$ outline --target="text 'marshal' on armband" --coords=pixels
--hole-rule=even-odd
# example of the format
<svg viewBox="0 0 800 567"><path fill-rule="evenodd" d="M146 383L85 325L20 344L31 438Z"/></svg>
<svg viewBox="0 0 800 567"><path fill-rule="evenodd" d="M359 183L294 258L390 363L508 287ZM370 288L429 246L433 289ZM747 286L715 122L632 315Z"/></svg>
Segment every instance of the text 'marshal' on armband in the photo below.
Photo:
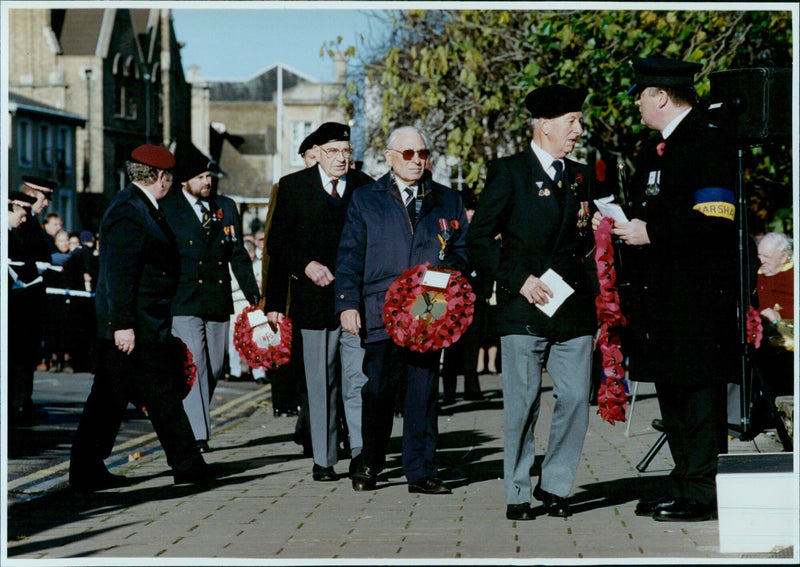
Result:
<svg viewBox="0 0 800 567"><path fill-rule="evenodd" d="M731 190L719 187L706 187L695 191L694 198L695 204L693 209L707 216L719 217L734 221L736 208L734 202L734 194Z"/></svg>

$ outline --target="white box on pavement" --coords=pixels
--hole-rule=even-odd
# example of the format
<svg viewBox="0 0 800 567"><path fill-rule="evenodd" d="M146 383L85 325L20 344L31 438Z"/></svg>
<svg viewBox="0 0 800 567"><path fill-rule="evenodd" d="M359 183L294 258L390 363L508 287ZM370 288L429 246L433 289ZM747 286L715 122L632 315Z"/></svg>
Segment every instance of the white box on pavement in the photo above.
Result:
<svg viewBox="0 0 800 567"><path fill-rule="evenodd" d="M740 453L720 456L716 480L718 505L720 549L721 553L747 553L770 552L776 548L789 547L796 542L800 520L798 516L798 500L800 489L800 478L797 471L793 471L793 453Z"/></svg>

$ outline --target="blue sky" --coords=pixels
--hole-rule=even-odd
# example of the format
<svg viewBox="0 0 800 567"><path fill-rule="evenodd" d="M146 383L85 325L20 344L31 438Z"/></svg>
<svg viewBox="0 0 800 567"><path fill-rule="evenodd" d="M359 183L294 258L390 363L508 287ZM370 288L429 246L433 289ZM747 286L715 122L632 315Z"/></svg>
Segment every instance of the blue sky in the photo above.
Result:
<svg viewBox="0 0 800 567"><path fill-rule="evenodd" d="M234 1L211 9L183 9L176 6L173 10L174 27L178 41L186 43L181 52L185 72L193 65L200 66L200 77L207 79L247 79L275 63L281 62L322 81L333 80L333 66L330 57L320 57L319 52L322 45L341 36L343 46L360 46L359 34L369 37L377 37L380 28L374 18L370 18L364 9L335 9L338 3L325 3L326 9L319 9L320 3L300 3L303 9L285 7L288 3L265 3L255 9L237 9ZM353 4L339 3L348 6L359 6ZM202 5L193 2L192 7Z"/></svg>

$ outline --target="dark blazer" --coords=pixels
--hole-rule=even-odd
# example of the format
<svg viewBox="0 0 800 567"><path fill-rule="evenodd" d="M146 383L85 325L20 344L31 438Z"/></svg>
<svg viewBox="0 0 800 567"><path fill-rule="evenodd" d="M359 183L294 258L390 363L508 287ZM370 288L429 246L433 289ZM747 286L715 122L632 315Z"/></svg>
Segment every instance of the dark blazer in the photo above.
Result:
<svg viewBox="0 0 800 567"><path fill-rule="evenodd" d="M360 309L363 303L367 343L390 338L384 327L382 312L387 290L393 281L406 269L428 262L434 267L444 264L463 271L467 265L465 235L468 223L460 195L451 189L429 180L424 183L425 195L416 225L412 228L406 209L390 172L371 184L356 191L351 200L340 242L335 274L336 314L351 308ZM450 228L445 253L444 261L439 259L441 243L438 237L444 232L440 225L442 218Z"/></svg>
<svg viewBox="0 0 800 567"><path fill-rule="evenodd" d="M132 184L115 196L104 215L100 227L100 271L96 297L98 337L112 340L116 330L133 328L137 342L164 342L171 334L171 302L177 287L179 271L179 254L175 238L164 219L144 194L143 190Z"/></svg>
<svg viewBox="0 0 800 567"><path fill-rule="evenodd" d="M513 334L532 334L556 340L563 340L594 333L597 327L594 300L597 289L595 266L591 252L593 241L588 205L591 201L592 176L588 167L565 158L564 187L559 191L542 167L532 148L528 146L524 151L495 161L490 165L485 186L467 235L467 243L476 266L496 279L499 310L497 329L500 335ZM519 291L530 274L540 278L549 267L558 273L575 291L550 318L522 296ZM497 234L502 234L502 241L494 239Z"/></svg>
<svg viewBox="0 0 800 567"><path fill-rule="evenodd" d="M663 139L657 133L640 152L630 186L630 202L626 211L628 218L637 218L646 222L650 244L639 247L625 246L622 250L623 268L630 277L629 312L630 327L623 343L623 352L630 357L631 376L638 381L672 382L680 384L726 378L737 372L729 367L738 361L736 350L738 344L736 310L739 283L737 220L707 215L694 209L697 191L710 187L735 191L737 166L735 150L720 130L709 126L700 111L692 110L668 138L662 156L657 155L656 146ZM650 172L661 172L658 194L649 196L645 193Z"/></svg>
<svg viewBox="0 0 800 567"><path fill-rule="evenodd" d="M243 245L241 223L235 202L229 198L219 195L210 200L209 207L212 218L211 236L207 237L193 207L184 196L180 185L175 184L160 203L171 229L175 236L180 252L180 277L177 290L172 305L172 316L193 316L212 321L227 321L234 311L233 306L229 264L247 300L256 305L261 297L254 276L251 259Z"/></svg>
<svg viewBox="0 0 800 567"><path fill-rule="evenodd" d="M334 312L334 285L319 287L306 276L305 267L312 261L316 261L328 267L332 274L335 270L338 246L346 209L356 188L373 182L372 178L360 171L350 170L346 175L346 186L340 205L330 205L328 193L323 188L318 165L291 174L281 178L271 225L266 243L266 247L270 262L265 293L265 311L286 312L287 297L291 286L291 305L289 310L294 324L303 329L336 329L340 324Z"/></svg>

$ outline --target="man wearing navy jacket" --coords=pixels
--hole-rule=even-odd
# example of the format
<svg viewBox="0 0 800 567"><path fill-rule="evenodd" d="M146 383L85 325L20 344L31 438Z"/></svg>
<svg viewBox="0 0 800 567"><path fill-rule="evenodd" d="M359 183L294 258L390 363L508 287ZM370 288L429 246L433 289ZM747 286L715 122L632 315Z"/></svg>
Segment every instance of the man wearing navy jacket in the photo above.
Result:
<svg viewBox="0 0 800 567"><path fill-rule="evenodd" d="M451 490L439 480L434 460L437 439L438 351L416 353L394 344L385 328L382 313L387 289L405 269L429 262L434 268L444 264L463 271L467 263L465 236L467 221L461 197L451 189L432 181L426 167L430 153L425 135L414 127L402 127L389 134L385 155L390 171L375 182L358 190L352 198L340 241L335 275L336 307L344 330L354 335L366 329L364 369L369 380L362 390L362 429L364 444L361 465L351 480L356 491L375 489L377 474L385 467L387 445L391 435L395 394L400 383L407 382L403 421L402 462L410 493L447 494Z"/></svg>
<svg viewBox="0 0 800 567"><path fill-rule="evenodd" d="M180 276L175 297L172 303L172 333L187 344L197 368L197 380L183 403L194 433L198 448L203 452L209 451L210 423L210 406L216 384L221 379L233 305L229 264L248 302L252 305L258 304L260 297L250 258L243 246L241 223L235 202L227 197L212 194L212 175L218 172L217 165L191 144L185 150L177 152L176 183L161 203L169 225L176 238L180 254Z"/></svg>

